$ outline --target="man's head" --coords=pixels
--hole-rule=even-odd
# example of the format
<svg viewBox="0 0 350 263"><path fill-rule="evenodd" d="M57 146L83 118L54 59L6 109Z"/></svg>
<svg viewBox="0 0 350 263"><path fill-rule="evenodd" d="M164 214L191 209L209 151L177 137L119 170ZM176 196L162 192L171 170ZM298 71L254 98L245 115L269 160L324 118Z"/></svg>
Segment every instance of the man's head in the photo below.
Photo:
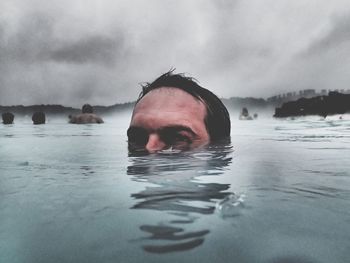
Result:
<svg viewBox="0 0 350 263"><path fill-rule="evenodd" d="M89 104L84 104L82 108L82 113L93 113L93 107Z"/></svg>
<svg viewBox="0 0 350 263"><path fill-rule="evenodd" d="M226 108L218 97L208 90L200 86L191 78L186 77L181 74L173 74L169 72L162 75L153 82L145 85L136 103L128 132L128 138L130 150L137 149L145 149L149 152L154 152L172 147L178 149L192 149L213 142L229 138L230 134L230 121L229 114Z"/></svg>

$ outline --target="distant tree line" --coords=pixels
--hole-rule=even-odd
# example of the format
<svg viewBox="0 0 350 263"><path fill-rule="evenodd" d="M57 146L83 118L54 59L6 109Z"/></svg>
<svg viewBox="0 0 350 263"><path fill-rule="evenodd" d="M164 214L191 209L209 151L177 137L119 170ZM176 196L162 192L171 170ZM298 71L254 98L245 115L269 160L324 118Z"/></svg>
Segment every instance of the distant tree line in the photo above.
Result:
<svg viewBox="0 0 350 263"><path fill-rule="evenodd" d="M66 116L80 113L81 109L78 108L68 107L61 105L45 105L35 105L25 106L21 105L11 106L0 106L0 112L2 113L6 112L10 112L17 115L31 115L35 112L43 112L48 115L66 115ZM109 106L94 106L95 112L99 114L106 114L126 110L133 108L134 102L129 102L127 103L117 104Z"/></svg>

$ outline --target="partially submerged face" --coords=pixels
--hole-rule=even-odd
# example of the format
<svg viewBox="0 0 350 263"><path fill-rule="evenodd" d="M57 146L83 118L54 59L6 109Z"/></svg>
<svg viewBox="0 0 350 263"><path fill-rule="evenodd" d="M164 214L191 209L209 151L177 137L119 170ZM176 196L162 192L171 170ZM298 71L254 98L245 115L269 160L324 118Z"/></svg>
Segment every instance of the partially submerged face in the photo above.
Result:
<svg viewBox="0 0 350 263"><path fill-rule="evenodd" d="M145 150L152 153L169 148L183 150L193 149L205 145L209 143L209 135L205 126L206 108L202 102L184 91L177 88L167 87L161 87L149 92L139 101L135 107L128 132L128 141L130 150Z"/></svg>

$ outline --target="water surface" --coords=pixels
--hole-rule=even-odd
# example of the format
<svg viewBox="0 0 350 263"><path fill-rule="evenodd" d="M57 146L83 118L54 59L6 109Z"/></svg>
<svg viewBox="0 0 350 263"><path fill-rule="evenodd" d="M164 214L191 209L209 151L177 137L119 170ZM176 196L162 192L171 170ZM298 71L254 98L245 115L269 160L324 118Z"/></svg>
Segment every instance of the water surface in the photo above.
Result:
<svg viewBox="0 0 350 263"><path fill-rule="evenodd" d="M242 262L348 262L350 255L350 161L350 120L320 120L317 116L292 120L259 119L254 121L239 121L232 117L232 143L184 153L170 152L146 156L128 156L126 138L129 116L117 115L106 120L104 125L70 125L61 120L49 120L49 124L36 126L24 121L19 121L12 125L0 126L0 262Z"/></svg>

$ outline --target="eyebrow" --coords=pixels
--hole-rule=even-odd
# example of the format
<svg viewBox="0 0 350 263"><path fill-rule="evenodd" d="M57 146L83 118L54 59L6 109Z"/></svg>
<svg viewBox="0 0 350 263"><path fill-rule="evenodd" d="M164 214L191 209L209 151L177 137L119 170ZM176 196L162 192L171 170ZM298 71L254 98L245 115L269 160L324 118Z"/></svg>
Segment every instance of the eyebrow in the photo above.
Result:
<svg viewBox="0 0 350 263"><path fill-rule="evenodd" d="M152 130L148 130L142 127L138 126L130 126L127 131L127 133L134 131L141 130L146 131L150 131L165 132L171 130L171 131L175 131L179 132L180 131L184 131L189 132L192 136L197 137L199 136L190 128L190 127L182 125L170 125L163 127L159 129Z"/></svg>
<svg viewBox="0 0 350 263"><path fill-rule="evenodd" d="M147 132L147 130L145 128L137 126L130 126L127 131L127 135L128 135L133 132L141 131L143 132Z"/></svg>
<svg viewBox="0 0 350 263"><path fill-rule="evenodd" d="M189 132L192 136L197 137L197 135L190 127L182 125L168 125L170 126L166 126L158 130L161 132L172 130L170 131L184 131Z"/></svg>

